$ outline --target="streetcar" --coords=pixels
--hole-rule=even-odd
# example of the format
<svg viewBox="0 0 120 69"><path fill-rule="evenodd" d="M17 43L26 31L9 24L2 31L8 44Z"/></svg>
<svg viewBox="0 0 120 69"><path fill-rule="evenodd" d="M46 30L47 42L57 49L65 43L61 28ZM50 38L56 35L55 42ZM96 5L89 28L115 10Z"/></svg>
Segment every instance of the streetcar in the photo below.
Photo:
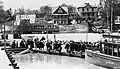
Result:
<svg viewBox="0 0 120 69"><path fill-rule="evenodd" d="M53 23L46 23L48 22L40 23L30 23L32 24L28 23L30 21L26 22L28 21L24 22L21 22L19 26L18 24L16 31L19 33L24 34L31 34L36 33L34 34L38 33L42 34L43 32L43 34L48 33L54 33L59 32L59 26Z"/></svg>

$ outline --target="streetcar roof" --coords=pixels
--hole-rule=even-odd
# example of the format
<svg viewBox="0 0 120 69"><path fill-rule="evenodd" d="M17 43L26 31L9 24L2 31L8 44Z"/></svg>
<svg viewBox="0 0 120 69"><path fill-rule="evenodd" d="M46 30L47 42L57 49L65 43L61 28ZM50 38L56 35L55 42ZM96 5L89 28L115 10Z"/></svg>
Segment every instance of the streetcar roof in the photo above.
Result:
<svg viewBox="0 0 120 69"><path fill-rule="evenodd" d="M116 46L116 45L119 46L120 44L120 43L116 43L110 42L101 42L101 44L105 44L109 45L113 46L111 45Z"/></svg>
<svg viewBox="0 0 120 69"><path fill-rule="evenodd" d="M120 36L116 35L101 35L105 38L116 38L116 39L120 38Z"/></svg>

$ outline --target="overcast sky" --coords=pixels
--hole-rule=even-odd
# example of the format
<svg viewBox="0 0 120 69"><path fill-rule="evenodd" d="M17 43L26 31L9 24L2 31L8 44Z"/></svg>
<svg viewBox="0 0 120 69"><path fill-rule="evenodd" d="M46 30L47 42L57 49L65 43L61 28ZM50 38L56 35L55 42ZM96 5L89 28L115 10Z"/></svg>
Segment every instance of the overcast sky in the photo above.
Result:
<svg viewBox="0 0 120 69"><path fill-rule="evenodd" d="M37 9L42 5L48 5L46 4L53 6L57 6L63 3L70 4L74 5L74 6L78 7L83 4L87 2L89 2L94 5L97 4L98 4L99 0L1 0L5 3L3 3L5 10L7 8L11 8L15 9L19 8L23 6L24 8Z"/></svg>

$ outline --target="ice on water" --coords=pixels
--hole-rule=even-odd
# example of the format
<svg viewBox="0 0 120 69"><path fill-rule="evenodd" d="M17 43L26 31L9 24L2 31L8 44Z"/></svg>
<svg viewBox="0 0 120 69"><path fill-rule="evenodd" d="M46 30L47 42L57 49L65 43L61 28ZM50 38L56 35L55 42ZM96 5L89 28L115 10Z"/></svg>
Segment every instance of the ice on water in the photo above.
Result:
<svg viewBox="0 0 120 69"><path fill-rule="evenodd" d="M85 60L85 59L73 57L63 56L54 55L42 54L38 53L34 54L29 53L31 54L20 55L16 55L15 58L19 66L23 69L104 69L104 68L96 66L92 64L87 63Z"/></svg>

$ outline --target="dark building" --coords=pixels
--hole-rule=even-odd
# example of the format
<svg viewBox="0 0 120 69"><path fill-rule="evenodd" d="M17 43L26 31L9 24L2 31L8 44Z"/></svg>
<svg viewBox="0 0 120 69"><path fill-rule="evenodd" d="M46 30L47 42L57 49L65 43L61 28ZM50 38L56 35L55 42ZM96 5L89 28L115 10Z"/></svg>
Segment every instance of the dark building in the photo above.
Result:
<svg viewBox="0 0 120 69"><path fill-rule="evenodd" d="M78 13L81 18L81 22L87 20L85 19L89 17L89 20L93 21L97 21L98 17L98 11L96 6L93 6L88 3L85 3L85 5L77 8L78 9Z"/></svg>
<svg viewBox="0 0 120 69"><path fill-rule="evenodd" d="M68 23L68 7L64 6L59 6L57 7L52 7L52 18L55 24L63 25L67 25Z"/></svg>
<svg viewBox="0 0 120 69"><path fill-rule="evenodd" d="M51 33L59 32L59 26L54 24L55 23L34 23L30 24L29 21L30 20L23 20L19 23L21 24L17 26L17 30L16 31L20 33L28 34L33 33L48 33L46 32Z"/></svg>

